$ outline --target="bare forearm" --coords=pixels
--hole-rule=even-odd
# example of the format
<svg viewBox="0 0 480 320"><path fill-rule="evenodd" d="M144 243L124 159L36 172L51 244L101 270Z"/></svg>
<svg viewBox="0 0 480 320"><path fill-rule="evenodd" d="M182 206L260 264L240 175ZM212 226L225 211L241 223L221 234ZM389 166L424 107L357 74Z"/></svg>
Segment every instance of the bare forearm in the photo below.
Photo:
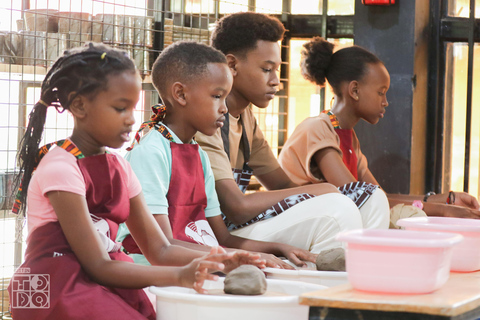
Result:
<svg viewBox="0 0 480 320"><path fill-rule="evenodd" d="M428 202L423 202L424 196L422 195L415 195L393 194L389 194L387 195L390 207L393 207L398 204L412 205L414 201L422 201L423 205L423 210L427 215L432 216L440 216L444 215L444 209L443 205L433 202L429 197Z"/></svg>
<svg viewBox="0 0 480 320"><path fill-rule="evenodd" d="M183 266L189 263L194 259L204 256L205 252L209 252L211 248L206 246L209 250L201 250L194 248L193 249L194 243L190 249L188 246L178 245L170 245L161 249L157 254L153 254L150 256L145 253L145 256L149 262L153 265L176 266ZM198 247L203 247L199 245ZM178 240L175 241L178 242Z"/></svg>
<svg viewBox="0 0 480 320"><path fill-rule="evenodd" d="M458 218L471 218L476 219L480 218L480 212L479 210L466 207L462 206L445 204L444 202L439 201L446 196L438 197L435 199L430 199L434 196L429 197L427 202L422 201L425 196L405 195L393 195L395 196L388 195L389 203L391 207L401 203L403 204L410 205L416 200L421 200L423 204L423 211L429 216L457 217Z"/></svg>
<svg viewBox="0 0 480 320"><path fill-rule="evenodd" d="M398 201L396 202L410 204L414 201L417 200L423 200L424 196L422 195L414 195L396 194L392 194L388 193L387 196L389 200Z"/></svg>
<svg viewBox="0 0 480 320"><path fill-rule="evenodd" d="M88 274L95 282L108 287L113 287L134 289L138 289L150 286L176 286L180 284L179 276L180 274L180 267L156 266L146 266L123 261L108 260L104 260L92 268L85 268Z"/></svg>
<svg viewBox="0 0 480 320"><path fill-rule="evenodd" d="M221 244L231 248L241 249L244 250L256 252L260 252L273 254L277 256L281 256L282 254L281 246L284 245L279 243L271 242L257 241L235 236L232 235L225 240Z"/></svg>
<svg viewBox="0 0 480 320"><path fill-rule="evenodd" d="M211 248L210 246L202 245L185 241L174 239L169 239L170 243L173 245L178 246L189 249L204 252L210 252Z"/></svg>

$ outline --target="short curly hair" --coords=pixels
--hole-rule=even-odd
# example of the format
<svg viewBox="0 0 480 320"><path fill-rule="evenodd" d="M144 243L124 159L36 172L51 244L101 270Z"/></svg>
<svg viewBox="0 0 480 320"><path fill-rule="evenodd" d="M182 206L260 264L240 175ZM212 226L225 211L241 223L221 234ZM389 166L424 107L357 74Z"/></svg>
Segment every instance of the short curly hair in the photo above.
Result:
<svg viewBox="0 0 480 320"><path fill-rule="evenodd" d="M341 49L334 53L334 44L331 43L320 37L316 37L304 44L301 53L302 57L301 62L301 72L304 78L321 86L325 84L326 79L332 87L334 94L341 97L340 86L342 82L359 81L364 77L367 71L367 64L373 64L382 63L382 61L372 53L361 47L357 46L353 46Z"/></svg>
<svg viewBox="0 0 480 320"><path fill-rule="evenodd" d="M166 93L168 84L177 81L185 82L198 80L198 78L204 75L207 70L208 63L227 63L226 58L223 53L216 49L204 44L192 41L180 41L174 43L163 50L154 63L152 69L152 82L162 98L164 98Z"/></svg>
<svg viewBox="0 0 480 320"><path fill-rule="evenodd" d="M245 55L249 50L255 49L259 40L275 42L283 39L285 29L282 23L276 18L262 13L246 12L239 12L224 17L218 21L211 37L211 45L224 53L225 55L231 53L239 55Z"/></svg>

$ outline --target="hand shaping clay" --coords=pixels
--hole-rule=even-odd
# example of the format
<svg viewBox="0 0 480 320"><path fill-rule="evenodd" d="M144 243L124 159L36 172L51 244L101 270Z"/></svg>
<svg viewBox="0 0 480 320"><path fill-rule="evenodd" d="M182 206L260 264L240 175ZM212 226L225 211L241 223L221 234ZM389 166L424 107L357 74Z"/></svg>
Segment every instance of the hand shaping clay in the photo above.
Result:
<svg viewBox="0 0 480 320"><path fill-rule="evenodd" d="M343 248L334 248L327 250L321 251L317 257L316 262L317 270L322 271L346 271L345 264L345 252Z"/></svg>
<svg viewBox="0 0 480 320"><path fill-rule="evenodd" d="M247 295L259 295L265 293L267 288L266 278L264 273L258 268L252 265L243 265L228 273L224 281L224 292L228 294Z"/></svg>

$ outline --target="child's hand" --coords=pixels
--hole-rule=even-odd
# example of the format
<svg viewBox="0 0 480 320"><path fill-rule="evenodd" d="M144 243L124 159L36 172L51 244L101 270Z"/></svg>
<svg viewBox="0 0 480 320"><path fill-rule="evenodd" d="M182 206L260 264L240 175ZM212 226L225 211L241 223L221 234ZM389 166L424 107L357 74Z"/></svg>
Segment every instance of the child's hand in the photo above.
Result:
<svg viewBox="0 0 480 320"><path fill-rule="evenodd" d="M476 198L469 194L464 192L454 192L455 196L455 202L454 204L472 209L479 210L479 204Z"/></svg>
<svg viewBox="0 0 480 320"><path fill-rule="evenodd" d="M209 255L195 259L190 263L182 268L179 277L181 286L191 288L200 293L207 293L207 290L202 288L205 280L210 280L217 281L219 276L211 274L211 272L222 271L225 269L225 264L222 263L223 260L231 259L234 253L226 253L224 251L218 254L218 248L213 247Z"/></svg>
<svg viewBox="0 0 480 320"><path fill-rule="evenodd" d="M465 207L464 206L454 205L439 204L439 210L437 211L435 215L447 217L465 218L474 219L480 219L480 211L478 210Z"/></svg>
<svg viewBox="0 0 480 320"><path fill-rule="evenodd" d="M281 259L272 254L260 253L262 259L266 260L266 265L267 267L285 269L289 269L293 270L294 268L289 264L285 262Z"/></svg>
<svg viewBox="0 0 480 320"><path fill-rule="evenodd" d="M261 257L260 253L256 253L240 250L236 250L238 251L230 252L230 257L222 261L225 265L224 273L227 273L235 269L241 265L246 264L250 264L256 266L261 269L266 267L266 262L264 259L260 259ZM218 253L224 253L225 251L222 247L215 247Z"/></svg>
<svg viewBox="0 0 480 320"><path fill-rule="evenodd" d="M309 261L315 263L317 255L310 252L306 250L298 248L292 246L284 245L282 248L283 254L288 260L294 264L299 267L304 267L307 265L303 262L305 261Z"/></svg>

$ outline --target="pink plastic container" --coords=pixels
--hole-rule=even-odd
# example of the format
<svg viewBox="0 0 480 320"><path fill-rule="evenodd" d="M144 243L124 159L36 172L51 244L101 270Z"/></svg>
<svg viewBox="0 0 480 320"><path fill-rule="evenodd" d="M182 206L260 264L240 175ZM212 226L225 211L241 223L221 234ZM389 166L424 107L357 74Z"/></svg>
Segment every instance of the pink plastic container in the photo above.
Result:
<svg viewBox="0 0 480 320"><path fill-rule="evenodd" d="M475 219L454 218L446 217L418 217L416 218L410 218L402 219L397 222L398 225L403 227L407 230L428 231L438 231L459 234L463 235L464 239L461 244L460 244L453 249L453 254L451 266L451 271L464 272L470 272L480 270L480 221Z"/></svg>
<svg viewBox="0 0 480 320"><path fill-rule="evenodd" d="M449 278L453 246L462 241L462 235L434 232L425 232L389 229L385 230L365 229L361 230L354 230L342 233L337 236L337 240L346 242L346 268L349 282L356 289L366 291L389 293L413 294L428 293L440 288Z"/></svg>

